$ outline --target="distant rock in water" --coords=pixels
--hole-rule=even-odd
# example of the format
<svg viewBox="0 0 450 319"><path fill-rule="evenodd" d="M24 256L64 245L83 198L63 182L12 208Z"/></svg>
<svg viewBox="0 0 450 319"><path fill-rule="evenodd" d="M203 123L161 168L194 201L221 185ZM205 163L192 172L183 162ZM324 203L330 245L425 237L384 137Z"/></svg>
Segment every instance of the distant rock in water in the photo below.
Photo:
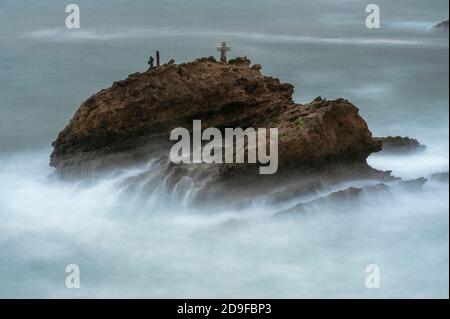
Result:
<svg viewBox="0 0 450 319"><path fill-rule="evenodd" d="M261 65L253 64L246 58L231 59L228 64L218 62L211 56L182 64L166 64L141 73L130 74L127 79L115 82L112 86L97 93L83 103L68 124L59 134L53 144L54 148L50 163L55 168L58 176L67 178L89 176L107 170L147 162L151 159L159 158L155 165L164 179L168 191L174 190L181 180L187 176L193 179L195 185L200 185L223 200L228 200L221 189L213 187L219 184L226 185L227 191L240 193L249 192L253 195L263 193L275 185L290 185L301 180L298 175L317 173L337 181L348 178L390 178L389 173L377 171L367 165L366 158L372 153L381 150L381 141L373 139L366 123L358 113L358 109L349 101L342 99L328 101L319 97L307 104L297 104L292 100L293 86L278 79L261 74ZM169 139L171 130L180 126L191 131L194 118L202 121L202 128L215 127L222 131L226 128L279 128L279 171L273 175L259 175L250 164L174 164L168 159L170 148L175 142ZM149 178L146 174L130 179L130 183L143 183ZM302 186L292 188L297 192L302 191ZM249 183L255 183L255 188L248 187Z"/></svg>
<svg viewBox="0 0 450 319"><path fill-rule="evenodd" d="M437 32L447 32L448 34L449 26L449 20L445 20L438 23L432 27L432 31Z"/></svg>
<svg viewBox="0 0 450 319"><path fill-rule="evenodd" d="M382 143L382 153L397 153L395 154L403 153L408 153L420 151L426 151L426 146L421 144L418 140L412 138L406 137L397 136L393 137L392 135L387 137L379 137L374 139Z"/></svg>
<svg viewBox="0 0 450 319"><path fill-rule="evenodd" d="M405 189L410 190L418 190L422 189L422 186L428 181L427 179L423 177L420 177L415 179L402 181L398 182L399 186Z"/></svg>
<svg viewBox="0 0 450 319"><path fill-rule="evenodd" d="M444 182L448 183L449 181L449 172L442 172L440 173L436 173L431 175L430 178L432 181L436 181L446 183Z"/></svg>

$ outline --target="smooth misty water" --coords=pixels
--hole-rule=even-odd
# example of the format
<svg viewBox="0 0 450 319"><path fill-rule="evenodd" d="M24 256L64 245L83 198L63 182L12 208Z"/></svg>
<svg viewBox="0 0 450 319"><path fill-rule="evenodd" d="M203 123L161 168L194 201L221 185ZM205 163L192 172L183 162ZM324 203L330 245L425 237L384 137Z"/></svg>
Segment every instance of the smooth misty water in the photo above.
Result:
<svg viewBox="0 0 450 319"><path fill-rule="evenodd" d="M420 192L407 192L394 186L391 194L364 197L357 202L331 207L317 207L315 212L297 220L279 220L265 217L282 208L264 205L262 200L256 198L252 208L243 211L199 212L190 207L187 201L161 192L150 194L147 202L123 194L119 186L125 175L106 178L90 186L51 182L46 177L53 171L47 166L51 143L84 99L131 73L144 70L149 54L159 48L165 61L173 57L179 62L216 54L215 46L223 39L232 45L231 56L246 55L255 63L262 64L264 73L294 84L297 102L307 102L319 95L326 98L345 97L357 105L375 135L409 135L429 146L424 154L409 156L372 156L368 161L376 168L393 170L396 176L414 178L448 170L448 92L448 35L429 34L428 29L435 23L448 17L448 1L379 1L382 13L381 30L369 30L364 27L365 2L348 0L329 3L325 1L188 1L76 1L81 7L81 30L64 30L65 3L47 0L31 4L25 1L1 0L0 8L0 297L377 297L449 297L449 250L448 183L428 182ZM81 269L81 290L65 289L65 265L77 263ZM365 289L365 266L377 263L381 271L381 289ZM137 168L123 174L137 174Z"/></svg>

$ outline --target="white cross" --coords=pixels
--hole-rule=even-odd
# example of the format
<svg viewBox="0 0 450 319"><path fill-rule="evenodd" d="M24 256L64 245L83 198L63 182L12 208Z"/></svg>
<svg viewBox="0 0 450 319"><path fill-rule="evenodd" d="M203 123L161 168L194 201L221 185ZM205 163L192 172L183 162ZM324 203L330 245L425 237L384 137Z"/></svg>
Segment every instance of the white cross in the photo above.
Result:
<svg viewBox="0 0 450 319"><path fill-rule="evenodd" d="M227 57L226 52L231 50L231 47L227 47L226 42L222 42L220 47L217 47L217 50L221 52L221 56L220 61L224 63L227 63Z"/></svg>

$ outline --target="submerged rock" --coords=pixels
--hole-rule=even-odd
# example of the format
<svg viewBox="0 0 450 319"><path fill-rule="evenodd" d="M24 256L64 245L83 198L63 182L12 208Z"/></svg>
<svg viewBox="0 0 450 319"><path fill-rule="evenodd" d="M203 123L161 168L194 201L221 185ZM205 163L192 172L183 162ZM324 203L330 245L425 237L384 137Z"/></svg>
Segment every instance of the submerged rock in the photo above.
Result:
<svg viewBox="0 0 450 319"><path fill-rule="evenodd" d="M379 137L373 138L382 143L382 152L385 153L399 154L404 153L408 153L420 151L426 151L426 146L421 144L418 140L412 138L406 137L397 136L393 137L392 135L387 137Z"/></svg>
<svg viewBox="0 0 450 319"><path fill-rule="evenodd" d="M315 199L305 203L300 203L289 209L282 211L278 212L273 216L278 217L289 216L293 216L304 213L310 209L315 207L319 205L323 207L325 205L335 205L343 201L347 202L349 199L353 199L358 198L363 189L359 188L351 187L346 189L333 192L326 196Z"/></svg>
<svg viewBox="0 0 450 319"><path fill-rule="evenodd" d="M426 178L422 177L414 179L402 181L398 182L399 186L408 190L418 190L422 189L422 186L428 181Z"/></svg>
<svg viewBox="0 0 450 319"><path fill-rule="evenodd" d="M445 183L445 182L448 183L449 181L449 172L441 172L439 173L435 173L430 176L430 178L431 180Z"/></svg>
<svg viewBox="0 0 450 319"><path fill-rule="evenodd" d="M335 207L335 205L351 203L355 200L359 199L362 194L365 193L372 195L378 193L385 193L389 191L389 186L383 183L380 183L375 185L362 188L356 187L351 187L333 192L328 195L320 197L310 201L300 203L286 210L278 212L273 216L292 216L301 215L315 208L322 210L328 206Z"/></svg>

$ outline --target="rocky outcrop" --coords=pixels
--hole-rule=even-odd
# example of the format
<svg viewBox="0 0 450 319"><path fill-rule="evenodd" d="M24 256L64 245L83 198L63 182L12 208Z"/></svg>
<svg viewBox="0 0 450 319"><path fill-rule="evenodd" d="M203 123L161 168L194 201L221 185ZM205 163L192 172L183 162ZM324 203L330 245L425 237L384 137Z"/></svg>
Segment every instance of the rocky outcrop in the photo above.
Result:
<svg viewBox="0 0 450 319"><path fill-rule="evenodd" d="M237 58L226 64L217 62L211 57L177 65L168 64L140 73L131 74L127 79L116 82L109 88L102 90L85 101L55 141L50 163L61 177L87 175L100 170L144 161L155 155L166 156L173 142L168 141L170 132L175 127L192 128L192 119L201 119L203 127L215 127L221 129L228 127L279 128L279 164L281 169L291 167L321 166L340 161L363 161L370 154L381 149L381 143L373 138L364 120L359 116L357 108L345 99L328 101L319 97L307 104L297 104L292 100L293 86L262 74L260 65L254 65L246 58ZM236 171L241 173L249 168L245 165L222 165L220 171L223 176Z"/></svg>
<svg viewBox="0 0 450 319"><path fill-rule="evenodd" d="M410 180L398 180L393 183L379 183L374 185L362 187L351 187L344 189L331 192L327 195L318 197L308 201L301 202L287 209L278 212L273 215L276 217L287 217L302 216L308 213L315 213L326 210L331 207L335 210L337 205L343 204L347 205L351 203L355 204L359 200L365 195L365 199L374 202L378 200L377 195L382 194L380 195L390 194L392 189L394 188L409 192L416 192L421 190L427 181L427 179L421 177ZM386 201L385 197L381 200Z"/></svg>
<svg viewBox="0 0 450 319"><path fill-rule="evenodd" d="M395 154L408 153L426 150L426 146L421 144L418 140L412 138L406 137L397 136L393 137L391 136L386 137L378 137L373 139L382 143L382 153L391 153Z"/></svg>
<svg viewBox="0 0 450 319"><path fill-rule="evenodd" d="M438 23L432 27L432 31L437 32L447 32L448 34L449 26L449 20L445 20Z"/></svg>
<svg viewBox="0 0 450 319"><path fill-rule="evenodd" d="M419 177L419 178L408 180L401 181L398 183L401 188L408 190L421 190L424 184L428 181L427 179L423 177Z"/></svg>
<svg viewBox="0 0 450 319"><path fill-rule="evenodd" d="M434 181L445 183L448 183L449 181L449 172L442 172L438 173L435 173L430 176L430 178L433 182Z"/></svg>
<svg viewBox="0 0 450 319"><path fill-rule="evenodd" d="M359 199L363 194L367 194L372 197L378 193L386 193L390 191L389 186L383 183L380 183L375 185L362 188L356 187L351 187L344 189L335 191L328 194L306 202L302 202L288 209L278 212L273 215L276 217L290 217L303 215L308 212L323 211L328 207L335 207L340 204L353 202Z"/></svg>

